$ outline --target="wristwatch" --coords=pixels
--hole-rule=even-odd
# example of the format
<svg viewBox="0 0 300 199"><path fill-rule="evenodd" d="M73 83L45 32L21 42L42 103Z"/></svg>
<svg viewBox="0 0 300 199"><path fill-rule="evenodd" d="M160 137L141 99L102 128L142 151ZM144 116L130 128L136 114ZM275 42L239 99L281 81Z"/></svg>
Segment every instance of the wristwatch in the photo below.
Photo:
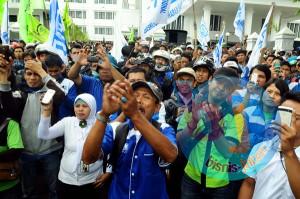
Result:
<svg viewBox="0 0 300 199"><path fill-rule="evenodd" d="M101 111L97 112L96 117L96 119L105 125L108 123L108 118L103 117L100 113L100 112Z"/></svg>

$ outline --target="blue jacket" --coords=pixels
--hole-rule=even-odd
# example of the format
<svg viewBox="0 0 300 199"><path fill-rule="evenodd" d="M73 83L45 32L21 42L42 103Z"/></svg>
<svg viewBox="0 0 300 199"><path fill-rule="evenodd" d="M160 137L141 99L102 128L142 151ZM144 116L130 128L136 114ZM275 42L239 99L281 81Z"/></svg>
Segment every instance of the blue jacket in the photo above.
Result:
<svg viewBox="0 0 300 199"><path fill-rule="evenodd" d="M141 199L139 198L148 199L167 199L168 197L166 189L165 174L163 169L166 165L157 155L154 150L142 136L137 138L136 134L140 134L133 129L133 125L129 120L129 130L127 138L121 154L118 159L109 192L109 198L112 199ZM173 128L166 124L161 124L161 132L176 146L176 138ZM105 146L110 142L104 138ZM106 132L106 134L111 134L111 132ZM106 137L110 139L111 135Z"/></svg>

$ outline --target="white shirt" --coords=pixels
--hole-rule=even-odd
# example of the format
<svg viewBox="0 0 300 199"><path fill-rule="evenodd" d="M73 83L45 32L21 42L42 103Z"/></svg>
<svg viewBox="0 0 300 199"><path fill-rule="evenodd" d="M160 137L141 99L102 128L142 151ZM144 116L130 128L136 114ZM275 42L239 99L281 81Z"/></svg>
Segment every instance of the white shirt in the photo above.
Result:
<svg viewBox="0 0 300 199"><path fill-rule="evenodd" d="M250 154L246 165L243 170L248 176L252 178L256 181L253 199L293 199L295 198L290 187L285 169L286 169L284 158L283 157L281 161L280 153L278 149L280 149L280 144L278 144L279 139L277 135L272 140L260 143L254 146ZM300 147L297 147L295 150L297 157L300 158ZM269 152L273 148L273 152ZM270 157L268 158L262 158L264 157Z"/></svg>
<svg viewBox="0 0 300 199"><path fill-rule="evenodd" d="M42 139L52 139L60 136L64 136L65 144L64 150L61 161L58 179L64 183L78 186L95 182L97 176L103 172L102 166L102 160L99 160L94 163L89 165L89 172L82 172L81 157L84 143L91 128L94 122L92 121L88 121L87 125L84 129L79 126L79 120L75 117L66 117L61 120L51 127L49 129L50 123L50 117L46 118L42 117L39 124L38 131L38 137Z"/></svg>

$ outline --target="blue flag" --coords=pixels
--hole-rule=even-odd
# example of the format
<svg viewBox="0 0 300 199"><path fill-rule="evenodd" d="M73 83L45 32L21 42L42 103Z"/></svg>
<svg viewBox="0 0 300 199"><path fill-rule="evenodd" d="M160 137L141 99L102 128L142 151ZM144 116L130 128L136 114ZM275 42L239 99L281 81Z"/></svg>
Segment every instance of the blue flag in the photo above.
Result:
<svg viewBox="0 0 300 199"><path fill-rule="evenodd" d="M217 45L213 53L214 63L216 68L218 68L222 67L221 65L222 49L222 44L224 40L224 31L223 31L220 37Z"/></svg>
<svg viewBox="0 0 300 199"><path fill-rule="evenodd" d="M252 67L253 67L259 63L259 61L261 54L260 50L266 46L267 37L268 27L268 26L270 22L270 19L272 15L274 5L270 9L266 18L263 26L260 33L255 45L253 49L247 65L250 71Z"/></svg>
<svg viewBox="0 0 300 199"><path fill-rule="evenodd" d="M235 30L235 35L239 37L240 41L244 40L243 39L244 32L245 20L245 5L244 0L241 0L240 3L238 10L236 14L235 20L234 21L234 25L233 23Z"/></svg>
<svg viewBox="0 0 300 199"><path fill-rule="evenodd" d="M50 5L50 32L48 41L49 45L53 47L57 53L61 58L65 64L68 63L67 50L65 35L64 30L64 26L62 22L62 18L59 11L58 1L56 0L51 0Z"/></svg>

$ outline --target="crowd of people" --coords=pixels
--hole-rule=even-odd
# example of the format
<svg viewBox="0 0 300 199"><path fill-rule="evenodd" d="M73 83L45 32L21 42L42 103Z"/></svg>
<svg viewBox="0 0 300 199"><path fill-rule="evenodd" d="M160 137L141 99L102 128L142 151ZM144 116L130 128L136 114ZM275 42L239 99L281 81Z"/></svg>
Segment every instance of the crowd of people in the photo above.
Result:
<svg viewBox="0 0 300 199"><path fill-rule="evenodd" d="M98 199L102 198L121 199L135 198L140 199L196 199L201 198L210 199L249 199L300 198L300 122L300 50L288 51L274 51L263 48L258 65L252 66L247 63L251 53L238 43L231 47L224 47L222 53L221 66L217 66L213 58L214 44L205 50L190 43L178 45L158 41L151 47L149 42L138 39L133 43L120 49L123 55L122 60L117 60L110 52L114 46L111 42L70 43L68 64L64 62L53 48L47 44L27 44L22 41L13 41L10 46L0 46L0 199L26 199L43 198L56 199L79 198ZM290 111L290 116L279 117L278 111L281 106ZM55 93L49 103L43 103L43 98L47 96L49 90Z"/></svg>

